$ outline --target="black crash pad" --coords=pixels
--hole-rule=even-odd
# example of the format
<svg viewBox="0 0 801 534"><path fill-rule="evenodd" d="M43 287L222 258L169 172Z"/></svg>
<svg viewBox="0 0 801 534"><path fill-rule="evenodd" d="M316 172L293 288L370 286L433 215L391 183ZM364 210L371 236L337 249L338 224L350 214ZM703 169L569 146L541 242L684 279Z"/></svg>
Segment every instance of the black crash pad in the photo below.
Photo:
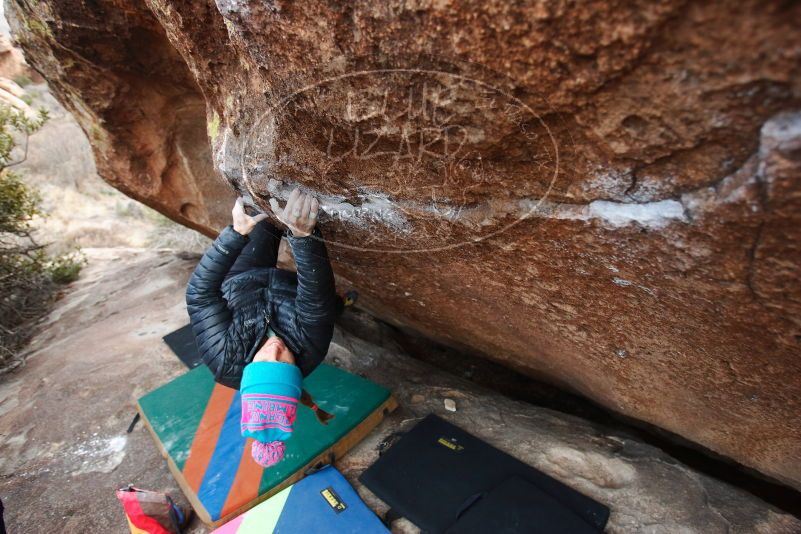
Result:
<svg viewBox="0 0 801 534"><path fill-rule="evenodd" d="M189 369L193 369L202 363L202 359L197 348L195 338L191 324L188 324L164 336L163 340L176 355Z"/></svg>
<svg viewBox="0 0 801 534"><path fill-rule="evenodd" d="M448 534L473 534L478 532L498 534L539 532L581 534L593 534L599 530L592 526L576 513L524 478L517 475L508 479L482 497L474 504L468 508L446 532Z"/></svg>
<svg viewBox="0 0 801 534"><path fill-rule="evenodd" d="M359 477L360 481L393 509L394 513L407 518L423 530L430 533L493 532L500 533L601 532L610 516L607 507L432 414L428 416L402 437Z"/></svg>

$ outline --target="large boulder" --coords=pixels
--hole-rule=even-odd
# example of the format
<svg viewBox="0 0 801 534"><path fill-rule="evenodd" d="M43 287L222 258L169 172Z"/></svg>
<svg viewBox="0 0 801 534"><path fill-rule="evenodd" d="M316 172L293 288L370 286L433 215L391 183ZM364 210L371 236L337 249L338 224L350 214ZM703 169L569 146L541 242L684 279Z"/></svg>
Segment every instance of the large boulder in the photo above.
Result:
<svg viewBox="0 0 801 534"><path fill-rule="evenodd" d="M11 24L32 65L43 73L62 102L74 113L93 144L99 173L116 187L186 225L213 236L226 222L235 191L265 210L269 196L283 197L297 184L320 195L325 212L321 224L341 280L360 289L364 305L386 319L449 344L468 347L529 374L566 386L619 412L660 426L801 489L801 43L797 32L801 3L736 0L706 3L589 1L576 4L533 0L513 5L500 0L456 4L448 1L331 3L241 0L96 0L10 2Z"/></svg>

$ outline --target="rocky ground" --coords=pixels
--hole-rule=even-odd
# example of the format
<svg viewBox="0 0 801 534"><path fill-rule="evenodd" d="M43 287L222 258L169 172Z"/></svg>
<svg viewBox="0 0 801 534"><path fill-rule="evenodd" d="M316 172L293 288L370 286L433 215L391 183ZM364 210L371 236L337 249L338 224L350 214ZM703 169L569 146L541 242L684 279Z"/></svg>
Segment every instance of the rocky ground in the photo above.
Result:
<svg viewBox="0 0 801 534"><path fill-rule="evenodd" d="M130 248L86 248L88 265L47 319L38 326L24 366L0 378L0 488L9 529L12 533L69 532L126 533L128 529L113 490L130 483L150 489L167 491L185 501L145 428L141 424L129 435L125 431L134 413L134 398L186 371L160 337L187 322L183 295L186 282L198 255L173 251ZM378 329L370 316L349 311L348 331L338 328L327 360L391 388L402 406L336 465L352 481L377 458L377 445L392 432L407 429L426 414L435 412L551 475L609 505L612 511L608 532L677 533L788 533L801 531L801 521L775 509L747 493L693 471L653 447L586 421L512 400L412 359L391 343L366 342ZM356 486L369 505L380 512L385 508L366 488ZM394 527L397 532L415 532L414 526L402 522ZM196 519L189 532L209 532ZM455 400L456 413L445 410L445 399Z"/></svg>

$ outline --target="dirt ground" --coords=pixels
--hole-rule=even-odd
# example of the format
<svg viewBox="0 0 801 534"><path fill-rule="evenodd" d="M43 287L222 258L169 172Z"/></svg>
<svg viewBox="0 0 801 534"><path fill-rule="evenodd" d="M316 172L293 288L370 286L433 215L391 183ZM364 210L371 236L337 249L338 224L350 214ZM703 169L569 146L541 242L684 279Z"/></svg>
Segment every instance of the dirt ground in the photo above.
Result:
<svg viewBox="0 0 801 534"><path fill-rule="evenodd" d="M132 255L121 250L88 251L93 260L70 295L38 329L42 333L31 343L24 368L2 377L0 410L4 439L0 461L3 500L10 532L127 532L127 527L112 490L133 482L142 487L180 493L147 433L140 427L130 434L125 431L134 414L133 398L185 370L159 338L186 321L179 295L190 261L176 259L172 253L152 253L164 259L143 275L132 276L138 266L130 261ZM116 278L115 287L97 287L102 277Z"/></svg>

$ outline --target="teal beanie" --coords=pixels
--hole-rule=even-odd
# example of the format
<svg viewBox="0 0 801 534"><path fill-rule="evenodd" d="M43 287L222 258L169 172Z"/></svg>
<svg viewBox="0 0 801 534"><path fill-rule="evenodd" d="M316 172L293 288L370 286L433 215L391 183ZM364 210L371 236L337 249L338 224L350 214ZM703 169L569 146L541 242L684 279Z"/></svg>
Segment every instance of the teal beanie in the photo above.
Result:
<svg viewBox="0 0 801 534"><path fill-rule="evenodd" d="M278 362L254 362L247 365L244 370L240 388L242 407L241 429L243 436L253 438L263 444L276 441L284 441L290 438L302 389L302 375L300 369L293 364Z"/></svg>

